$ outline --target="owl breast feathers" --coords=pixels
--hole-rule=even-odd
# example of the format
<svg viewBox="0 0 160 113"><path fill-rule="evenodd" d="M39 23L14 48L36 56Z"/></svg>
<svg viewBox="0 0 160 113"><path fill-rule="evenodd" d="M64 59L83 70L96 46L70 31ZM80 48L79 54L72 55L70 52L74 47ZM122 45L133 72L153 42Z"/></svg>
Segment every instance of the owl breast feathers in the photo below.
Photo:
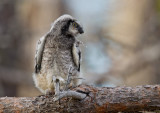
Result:
<svg viewBox="0 0 160 113"><path fill-rule="evenodd" d="M69 71L70 68L71 70L71 77L73 78L70 85L77 85L79 81L77 78L79 77L80 69L81 54L80 47L79 48L80 43L81 42L76 39L76 36L83 33L83 29L76 19L69 15L64 15L60 17L53 23L51 28L49 32L41 38L39 40L37 44L35 59L35 71L33 75L33 79L35 83L35 86L43 93L52 92L56 91L56 81L57 79L60 83L60 89L63 90L66 83L67 78Z"/></svg>

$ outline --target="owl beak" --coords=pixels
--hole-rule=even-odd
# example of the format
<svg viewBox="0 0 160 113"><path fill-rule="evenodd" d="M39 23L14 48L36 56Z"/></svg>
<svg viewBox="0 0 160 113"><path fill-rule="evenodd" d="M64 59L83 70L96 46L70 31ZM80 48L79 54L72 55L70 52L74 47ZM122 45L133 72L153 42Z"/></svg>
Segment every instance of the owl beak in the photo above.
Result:
<svg viewBox="0 0 160 113"><path fill-rule="evenodd" d="M79 27L78 30L80 34L83 34L84 33L83 28Z"/></svg>

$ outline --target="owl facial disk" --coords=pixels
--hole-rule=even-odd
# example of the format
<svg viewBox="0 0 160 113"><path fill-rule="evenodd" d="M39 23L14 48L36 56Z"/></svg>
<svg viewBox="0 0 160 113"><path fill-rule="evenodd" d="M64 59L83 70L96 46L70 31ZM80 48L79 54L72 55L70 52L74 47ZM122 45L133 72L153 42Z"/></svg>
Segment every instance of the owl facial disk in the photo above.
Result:
<svg viewBox="0 0 160 113"><path fill-rule="evenodd" d="M77 22L73 21L74 22L71 22L69 27L69 31L72 35L77 36L79 34L80 34L84 33L83 29Z"/></svg>

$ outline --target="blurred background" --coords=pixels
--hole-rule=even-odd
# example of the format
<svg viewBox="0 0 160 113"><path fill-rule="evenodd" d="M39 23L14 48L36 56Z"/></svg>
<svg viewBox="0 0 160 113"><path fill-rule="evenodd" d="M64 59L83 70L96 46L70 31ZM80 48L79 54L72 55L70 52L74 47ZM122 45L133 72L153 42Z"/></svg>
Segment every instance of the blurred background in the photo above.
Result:
<svg viewBox="0 0 160 113"><path fill-rule="evenodd" d="M85 33L79 38L85 44L81 45L83 57L82 64L82 70L81 75L86 79L82 82L100 87L105 86L113 87L116 86L132 86L148 84L160 84L160 0L94 0L90 1L84 0L0 0L0 96L36 96L41 94L34 86L32 75L34 68L34 57L36 44L37 40L49 30L53 21L63 14L70 14L82 23L84 28Z"/></svg>

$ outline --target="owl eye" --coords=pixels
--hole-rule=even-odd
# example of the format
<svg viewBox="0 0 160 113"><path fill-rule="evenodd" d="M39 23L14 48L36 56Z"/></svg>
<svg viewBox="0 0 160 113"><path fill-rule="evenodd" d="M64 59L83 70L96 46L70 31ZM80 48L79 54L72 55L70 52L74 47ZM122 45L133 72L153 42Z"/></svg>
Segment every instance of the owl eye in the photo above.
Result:
<svg viewBox="0 0 160 113"><path fill-rule="evenodd" d="M73 27L77 27L77 23L74 22L72 23Z"/></svg>

